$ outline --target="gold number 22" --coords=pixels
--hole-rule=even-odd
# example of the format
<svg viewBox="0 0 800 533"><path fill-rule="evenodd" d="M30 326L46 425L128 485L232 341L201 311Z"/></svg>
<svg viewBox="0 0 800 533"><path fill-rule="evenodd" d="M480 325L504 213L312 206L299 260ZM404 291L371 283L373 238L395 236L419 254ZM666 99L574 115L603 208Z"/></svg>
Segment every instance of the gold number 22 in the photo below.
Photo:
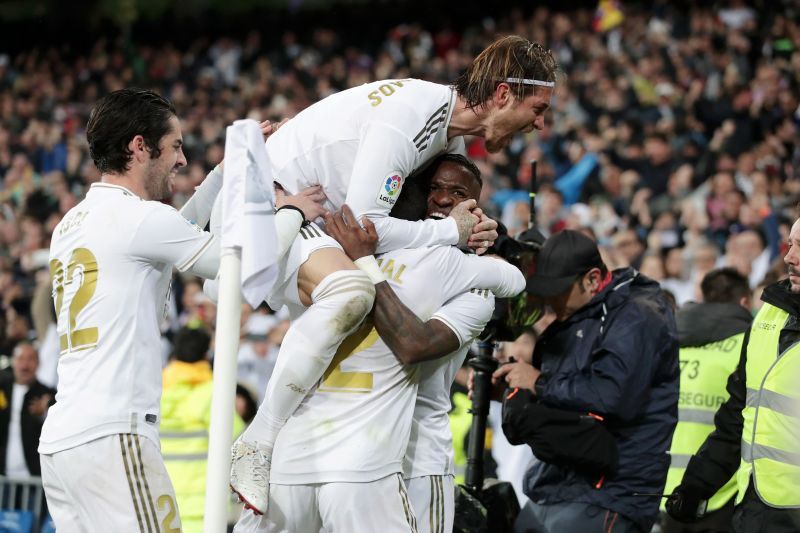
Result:
<svg viewBox="0 0 800 533"><path fill-rule="evenodd" d="M178 513L175 502L171 496L165 494L158 497L157 504L160 510L167 506L168 512L161 524L164 533L180 533L180 527L174 527L172 523Z"/></svg>
<svg viewBox="0 0 800 533"><path fill-rule="evenodd" d="M341 369L342 362L349 357L372 346L378 340L379 336L370 319L365 319L364 323L353 333L342 342L329 366L325 372L318 390L324 392L334 392L367 393L371 391L373 386L373 374L365 372L346 372Z"/></svg>
<svg viewBox="0 0 800 533"><path fill-rule="evenodd" d="M60 350L61 354L92 348L98 343L98 327L90 327L76 329L77 316L88 304L96 290L98 275L98 266L94 254L86 248L76 248L71 254L65 270L62 262L57 259L50 260L50 270L53 283L53 294L56 312L59 319L66 294L70 296L67 329L67 333L60 335Z"/></svg>

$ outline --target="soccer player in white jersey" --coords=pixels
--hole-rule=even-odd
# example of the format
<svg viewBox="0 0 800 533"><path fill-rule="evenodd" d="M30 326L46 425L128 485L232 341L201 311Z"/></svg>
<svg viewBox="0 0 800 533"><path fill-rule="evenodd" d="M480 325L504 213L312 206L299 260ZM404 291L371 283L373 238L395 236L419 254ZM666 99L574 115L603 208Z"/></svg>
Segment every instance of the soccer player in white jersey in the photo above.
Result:
<svg viewBox="0 0 800 533"><path fill-rule="evenodd" d="M497 152L508 144L516 132L541 129L554 87L556 63L549 52L523 38L511 36L498 40L481 53L452 87L412 79L379 81L334 94L301 112L266 142L275 181L292 193L307 185L322 185L328 200L327 209L334 210L347 202L358 219L365 216L374 223L379 239L378 251L439 245L466 244L479 250L488 247L496 236L496 222L469 213L476 203L473 199L456 206L444 220L403 221L388 216L407 178L439 154L463 148L463 134L484 137L488 151ZM373 304L374 288L369 278L347 257L337 243L314 225L304 229L282 265L277 284L266 300L273 308L287 303L295 318L280 348L291 360L274 371L264 400L254 420L232 449L231 488L258 513L266 510L272 450L281 428L331 363L341 341L356 329Z"/></svg>
<svg viewBox="0 0 800 533"><path fill-rule="evenodd" d="M454 453L448 413L451 409L450 390L457 371L462 365L471 344L485 328L494 311L494 295L488 290L475 288L453 299L445 305L446 314L439 313L427 322L420 321L385 285L377 289L375 319L381 337L403 363L416 365L420 377L410 436L403 466L405 481L411 504L416 516L419 533L442 533L452 531L454 519L455 483ZM462 199L479 198L482 184L479 171L473 163L462 156L448 154L439 158L421 177L430 184L426 202L425 218L444 218Z"/></svg>
<svg viewBox="0 0 800 533"><path fill-rule="evenodd" d="M377 286L374 321L381 337L403 363L415 364L419 382L410 436L403 466L405 480L410 502L417 518L417 528L420 533L445 533L453 530L455 494L453 446L448 414L451 408L449 392L457 370L462 365L470 345L486 326L494 310L494 295L488 290L474 288L450 300L443 309L426 322L421 321L393 292L389 284L383 283ZM442 218L447 216L454 206L465 199L479 198L481 189L480 172L474 164L461 155L447 154L438 158L420 177L429 186L425 201L425 218ZM415 217L419 214L407 211L402 215ZM445 273L438 273L439 281Z"/></svg>
<svg viewBox="0 0 800 533"><path fill-rule="evenodd" d="M86 133L91 155L102 176L87 192L86 198L68 212L54 230L50 251L50 264L61 354L58 364L59 390L43 427L40 440L43 485L51 515L59 532L180 531L180 520L173 490L159 451L158 425L161 388L161 350L159 324L163 317L173 267L211 279L218 274L219 252L215 237L199 228L208 222L213 202L222 185L222 171L213 170L180 212L159 201L170 194L175 173L186 164L179 121L171 104L153 92L134 89L117 90L100 100L90 114ZM296 209L281 210L276 218L280 235L292 242L303 220ZM295 206L315 216L323 209L313 201L320 191L310 191Z"/></svg>
<svg viewBox="0 0 800 533"><path fill-rule="evenodd" d="M344 341L319 384L309 394L278 435L272 459L269 500L266 515L259 518L246 511L235 529L236 533L308 531L389 532L416 531L418 525L402 479L402 464L411 430L417 385L427 368L404 365L388 347L385 338L401 345L406 341L405 327L429 337L433 345L440 339L446 351L439 353L434 345L427 354L413 354L421 358L443 355L468 344L483 328L493 312L493 299L488 290L469 292L472 287L484 287L512 297L524 288L524 276L513 266L494 258L471 257L452 246L397 250L373 257L378 235L367 219L367 231L361 229L346 206L342 215L326 218L326 228L341 242L349 256L372 261L370 276L377 282L376 313ZM434 185L446 187L451 198L476 196L480 190L477 171L468 174L466 187L446 177ZM443 200L441 209L448 211L453 207ZM402 309L402 320L393 313ZM278 365L288 363L279 356Z"/></svg>

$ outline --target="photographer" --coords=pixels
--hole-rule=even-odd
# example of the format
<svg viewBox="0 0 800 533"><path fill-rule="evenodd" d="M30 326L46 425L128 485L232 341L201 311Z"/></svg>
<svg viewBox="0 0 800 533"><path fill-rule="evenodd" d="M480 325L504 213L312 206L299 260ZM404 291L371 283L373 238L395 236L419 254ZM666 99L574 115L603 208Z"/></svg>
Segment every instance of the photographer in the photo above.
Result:
<svg viewBox="0 0 800 533"><path fill-rule="evenodd" d="M537 272L529 280L527 290L555 312L557 320L544 332L535 349L532 366L519 361L501 366L493 375L495 382L511 388L506 395L505 431L511 442L530 444L540 460L526 474L525 491L530 500L516 523L517 532L610 531L649 531L658 515L659 499L655 494L663 490L669 463L667 452L677 419L678 381L678 346L674 316L658 285L630 268L608 272L593 241L579 232L565 231L548 238L537 257Z"/></svg>

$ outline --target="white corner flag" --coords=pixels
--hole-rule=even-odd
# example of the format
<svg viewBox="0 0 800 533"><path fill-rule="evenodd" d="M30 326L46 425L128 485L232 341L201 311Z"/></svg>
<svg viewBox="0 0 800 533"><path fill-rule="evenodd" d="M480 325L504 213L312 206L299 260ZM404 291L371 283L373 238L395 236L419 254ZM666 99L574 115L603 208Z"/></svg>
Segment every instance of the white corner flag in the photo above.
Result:
<svg viewBox="0 0 800 533"><path fill-rule="evenodd" d="M222 191L219 199L222 211L219 286L207 476L204 528L205 533L215 533L226 530L229 492L230 449L232 442L234 405L242 294L252 307L256 307L266 298L277 276L275 214L273 182L269 172L266 149L259 124L252 120L239 120L227 128L224 158L224 175Z"/></svg>
<svg viewBox="0 0 800 533"><path fill-rule="evenodd" d="M272 177L269 172L267 154L262 132L256 120L237 120L227 128L224 177L222 192L222 224L221 243L222 249L236 247L242 250L242 293L247 302L255 308L265 300L277 277L276 256L277 240L275 226L275 203Z"/></svg>

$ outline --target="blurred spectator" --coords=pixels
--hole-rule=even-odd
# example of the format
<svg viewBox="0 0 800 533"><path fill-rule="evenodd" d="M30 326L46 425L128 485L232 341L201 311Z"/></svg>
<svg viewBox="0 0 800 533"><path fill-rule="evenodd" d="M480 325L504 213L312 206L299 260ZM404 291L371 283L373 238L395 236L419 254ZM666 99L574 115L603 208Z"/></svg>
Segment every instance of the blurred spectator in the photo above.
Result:
<svg viewBox="0 0 800 533"><path fill-rule="evenodd" d="M689 460L713 429L714 413L728 397L724 385L729 375L735 370L744 341L745 334L752 320L750 291L747 278L731 267L711 271L702 280L703 303L689 303L677 312L676 319L680 347L680 394L678 406L678 424L675 430L670 451L671 464L664 493L669 494L679 484ZM668 517L663 528L664 533L727 532L730 528L736 485L735 479L731 478L709 501L707 507L708 515L696 524L683 525Z"/></svg>
<svg viewBox="0 0 800 533"><path fill-rule="evenodd" d="M38 448L42 425L48 409L55 397L55 390L37 381L38 353L34 346L27 342L21 342L14 348L11 370L0 373L0 474L14 478L25 478L41 475Z"/></svg>
<svg viewBox="0 0 800 533"><path fill-rule="evenodd" d="M674 296L678 305L681 306L687 302L694 299L694 290L692 281L688 279L689 270L686 265L685 252L683 248L676 247L667 251L664 258L664 278L661 282L662 288L671 292Z"/></svg>
<svg viewBox="0 0 800 533"><path fill-rule="evenodd" d="M175 336L173 357L163 371L163 390L161 400L161 450L167 470L174 486L177 503L181 516L182 530L187 533L202 532L205 507L206 475L208 455L208 432L210 427L212 388L212 369L207 357L211 338L204 330L183 328ZM234 438L243 430L244 424L238 414L234 414Z"/></svg>
<svg viewBox="0 0 800 533"><path fill-rule="evenodd" d="M237 384L236 391L236 397L235 401L236 411L245 424L249 424L254 418L258 408L254 394L249 389L249 388L241 384Z"/></svg>
<svg viewBox="0 0 800 533"><path fill-rule="evenodd" d="M255 400L260 403L264 397L265 391L275 365L281 343L289 325L289 321L284 317L280 318L276 315L253 312L245 323L243 335L241 339L237 361L237 381L255 394Z"/></svg>
<svg viewBox="0 0 800 533"><path fill-rule="evenodd" d="M661 284L665 278L664 260L656 253L651 252L644 255L640 268L640 273Z"/></svg>
<svg viewBox="0 0 800 533"><path fill-rule="evenodd" d="M612 245L616 252L625 262L625 266L630 266L637 269L641 267L646 248L639 237L633 229L625 229L618 232L612 236Z"/></svg>

